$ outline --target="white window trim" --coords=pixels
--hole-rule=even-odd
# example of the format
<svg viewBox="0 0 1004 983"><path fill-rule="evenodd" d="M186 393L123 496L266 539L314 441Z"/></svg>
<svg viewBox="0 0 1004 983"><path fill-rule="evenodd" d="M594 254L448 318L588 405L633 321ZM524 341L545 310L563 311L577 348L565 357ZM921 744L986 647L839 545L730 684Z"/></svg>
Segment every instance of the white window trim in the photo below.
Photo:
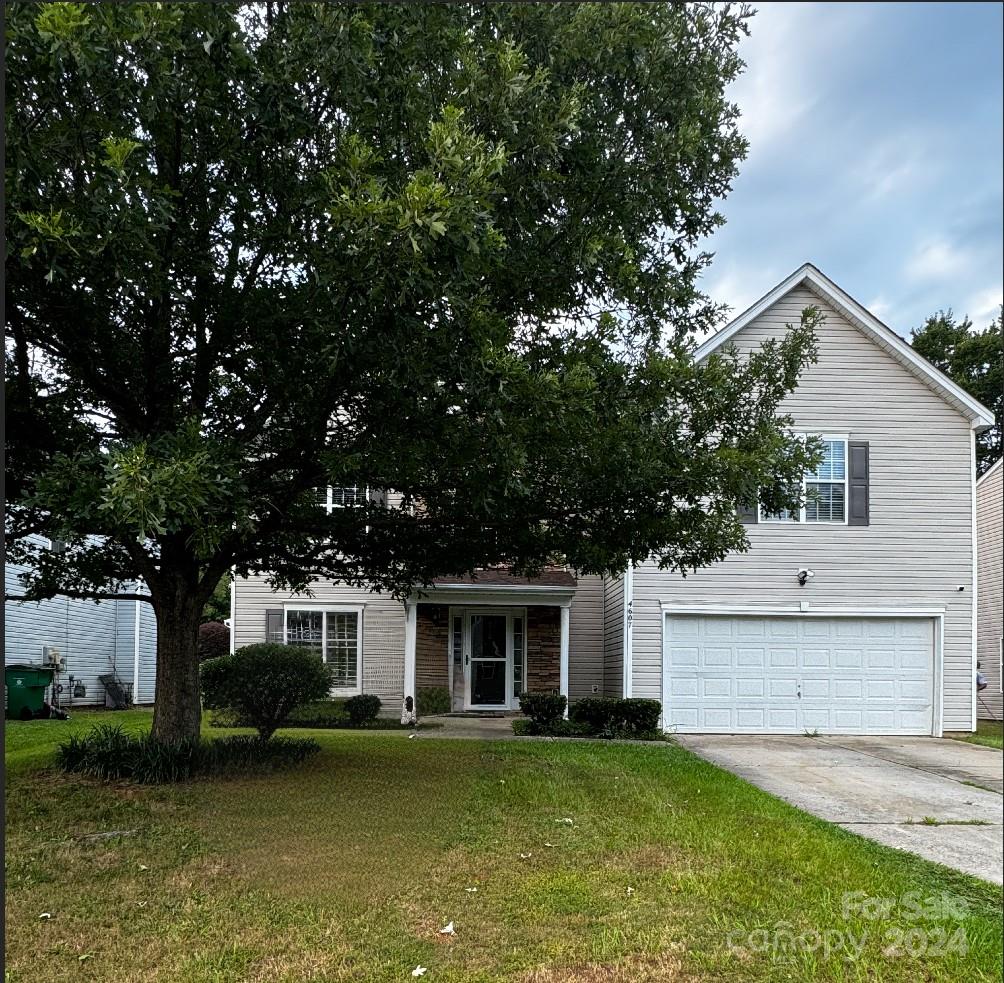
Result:
<svg viewBox="0 0 1004 983"><path fill-rule="evenodd" d="M849 467L848 452L849 436L845 434L832 435L828 434L817 434L806 432L797 432L792 435L801 438L813 436L824 442L842 443L844 447L844 511L843 520L816 520L808 521L806 517L805 497L807 492L807 485L810 481L810 475L803 475L802 480L803 503L797 520L792 518L773 518L765 515L761 503L757 504L757 524L788 526L848 526L848 514L849 506L848 495ZM838 484L840 482L824 479L815 479L812 483Z"/></svg>
<svg viewBox="0 0 1004 983"><path fill-rule="evenodd" d="M353 687L332 687L330 696L338 698L358 695L363 692L363 617L365 605L334 605L316 601L314 602L285 602L283 606L283 642L288 645L288 612L293 611L319 611L325 616L322 622L322 659L327 664L327 615L353 613L357 614L357 632L356 645L357 649L356 670L357 685Z"/></svg>
<svg viewBox="0 0 1004 983"><path fill-rule="evenodd" d="M335 509L348 508L344 503L333 503L333 490L335 487L344 488L354 488L357 492L361 490L366 500L369 498L369 486L337 486L325 485L326 497L324 503L318 503L329 514Z"/></svg>

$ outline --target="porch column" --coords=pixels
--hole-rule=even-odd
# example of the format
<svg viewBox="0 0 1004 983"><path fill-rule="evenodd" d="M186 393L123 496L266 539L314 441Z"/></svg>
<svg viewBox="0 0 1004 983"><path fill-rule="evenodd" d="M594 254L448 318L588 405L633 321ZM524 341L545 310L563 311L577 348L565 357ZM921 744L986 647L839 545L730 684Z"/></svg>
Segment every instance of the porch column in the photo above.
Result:
<svg viewBox="0 0 1004 983"><path fill-rule="evenodd" d="M559 692L566 697L565 718L568 714L567 698L569 691L568 663L569 659L569 637L570 609L566 604L560 608L560 644L559 675Z"/></svg>
<svg viewBox="0 0 1004 983"><path fill-rule="evenodd" d="M404 665L404 681L401 723L406 724L415 723L417 718L417 711L415 699L416 687L417 603L408 600L405 604L405 642Z"/></svg>

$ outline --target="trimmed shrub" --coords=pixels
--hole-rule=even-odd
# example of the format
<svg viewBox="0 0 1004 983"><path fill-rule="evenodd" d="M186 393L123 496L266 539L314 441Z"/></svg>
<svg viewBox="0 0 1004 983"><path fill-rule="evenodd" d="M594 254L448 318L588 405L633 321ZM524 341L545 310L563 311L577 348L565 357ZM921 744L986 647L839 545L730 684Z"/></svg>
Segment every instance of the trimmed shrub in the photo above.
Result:
<svg viewBox="0 0 1004 983"><path fill-rule="evenodd" d="M214 710L225 709L235 711L239 719L256 728L262 740L267 740L298 706L327 697L331 687L331 671L316 654L298 647L269 643L244 646L234 654L208 660L200 666L200 677L204 706Z"/></svg>
<svg viewBox="0 0 1004 983"><path fill-rule="evenodd" d="M536 725L532 719L517 718L512 721L513 732L518 736L576 737L585 737L590 736L589 731L583 724L561 718L553 721L545 726Z"/></svg>
<svg viewBox="0 0 1004 983"><path fill-rule="evenodd" d="M376 719L381 707L381 701L377 696L370 694L359 694L346 700L344 706L345 713L348 719L348 725L352 727L360 727Z"/></svg>
<svg viewBox="0 0 1004 983"><path fill-rule="evenodd" d="M590 733L598 734L605 728L611 719L612 711L612 705L617 701L611 698L593 697L581 698L569 707L569 719L584 725Z"/></svg>
<svg viewBox="0 0 1004 983"><path fill-rule="evenodd" d="M349 726L344 699L334 700L328 699L313 701L303 705L289 714L286 723L287 727L340 728Z"/></svg>
<svg viewBox="0 0 1004 983"><path fill-rule="evenodd" d="M211 621L200 625L198 639L198 656L200 663L209 659L221 657L229 654L230 631L222 622Z"/></svg>
<svg viewBox="0 0 1004 983"><path fill-rule="evenodd" d="M557 721L563 719L564 712L567 705L567 699L564 695L549 693L535 693L523 692L519 698L521 712L528 716L539 732L543 733Z"/></svg>
<svg viewBox="0 0 1004 983"><path fill-rule="evenodd" d="M155 741L150 734L136 735L124 733L120 726L102 724L83 735L72 736L57 748L57 764L63 770L105 780L129 779L144 784L159 784L183 781L202 775L222 775L271 769L299 763L321 750L316 741L282 737L266 740L250 735L238 735L210 741L200 739L170 744Z"/></svg>
<svg viewBox="0 0 1004 983"><path fill-rule="evenodd" d="M584 698L571 705L569 718L584 726L590 734L602 737L642 738L649 739L659 735L658 724L661 708L660 701L647 699Z"/></svg>
<svg viewBox="0 0 1004 983"><path fill-rule="evenodd" d="M416 689L416 697L418 716L435 715L448 713L452 708L452 699L448 687L424 687Z"/></svg>
<svg viewBox="0 0 1004 983"><path fill-rule="evenodd" d="M647 737L658 732L658 724L661 711L661 702L653 699L628 698L615 701L617 705L611 722L614 730L623 736L636 737Z"/></svg>

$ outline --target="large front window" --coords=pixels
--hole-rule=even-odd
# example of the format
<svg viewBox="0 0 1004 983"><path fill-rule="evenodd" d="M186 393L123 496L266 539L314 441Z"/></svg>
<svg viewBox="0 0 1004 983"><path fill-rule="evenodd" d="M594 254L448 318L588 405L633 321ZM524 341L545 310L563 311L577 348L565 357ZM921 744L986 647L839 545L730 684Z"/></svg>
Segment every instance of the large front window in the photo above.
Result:
<svg viewBox="0 0 1004 983"><path fill-rule="evenodd" d="M802 484L804 504L800 512L796 513L785 510L772 514L760 509L759 522L846 523L847 443L844 438L822 438L823 457L815 471L806 475Z"/></svg>
<svg viewBox="0 0 1004 983"><path fill-rule="evenodd" d="M355 693L360 691L361 634L360 615L358 611L325 610L319 609L288 609L285 614L285 640L287 644L305 648L314 652L331 667L333 676L333 691L338 694Z"/></svg>

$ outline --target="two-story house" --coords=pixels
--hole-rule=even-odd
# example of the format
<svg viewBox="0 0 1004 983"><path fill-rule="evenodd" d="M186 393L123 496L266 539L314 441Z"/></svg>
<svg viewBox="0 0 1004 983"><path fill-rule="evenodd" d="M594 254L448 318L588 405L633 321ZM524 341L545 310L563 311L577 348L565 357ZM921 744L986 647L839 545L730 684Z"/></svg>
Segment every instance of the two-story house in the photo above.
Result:
<svg viewBox="0 0 1004 983"><path fill-rule="evenodd" d="M376 693L395 713L404 699L427 687L448 690L455 711L514 709L522 690L557 690L574 699L598 693L660 699L666 730L685 732L932 734L975 727L975 434L992 423L992 414L915 353L907 343L808 263L700 347L699 359L728 342L745 351L797 322L804 307L816 305L826 317L818 338L819 356L784 405L799 431L823 438L825 459L805 481L809 495L800 515L745 513L751 549L684 578L645 562L614 578L584 577L559 569L528 581L501 571L484 571L474 580L443 579L403 604L383 595L335 585L316 585L310 599L270 591L263 576L237 581L233 587L232 638L237 646L270 639L310 646L336 667L337 694Z"/></svg>

